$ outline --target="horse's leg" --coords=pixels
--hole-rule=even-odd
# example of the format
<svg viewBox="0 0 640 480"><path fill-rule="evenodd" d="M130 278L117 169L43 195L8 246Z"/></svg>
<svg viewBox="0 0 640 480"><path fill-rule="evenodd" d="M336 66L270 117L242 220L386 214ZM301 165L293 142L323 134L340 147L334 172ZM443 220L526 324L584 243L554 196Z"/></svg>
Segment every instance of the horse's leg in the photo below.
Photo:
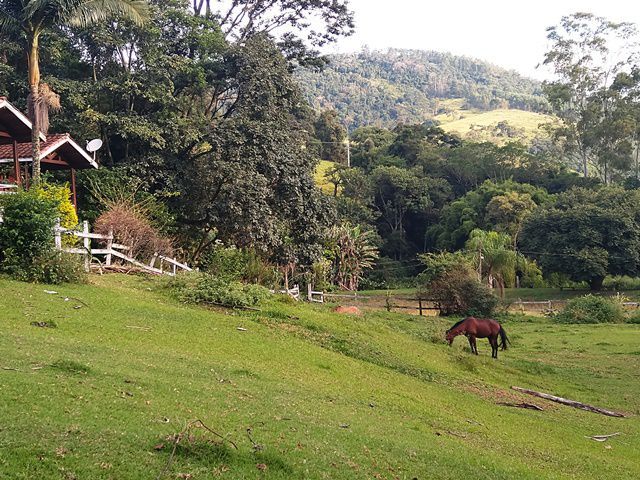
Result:
<svg viewBox="0 0 640 480"><path fill-rule="evenodd" d="M489 339L492 349L492 358L497 359L498 345L497 337L495 336L490 336Z"/></svg>
<svg viewBox="0 0 640 480"><path fill-rule="evenodd" d="M472 353L475 353L475 355L478 355L477 345L476 341L476 337L472 335L471 337L470 335L470 341L472 344Z"/></svg>
<svg viewBox="0 0 640 480"><path fill-rule="evenodd" d="M474 340L472 336L471 335L467 335L467 337L469 344L472 355L474 352Z"/></svg>

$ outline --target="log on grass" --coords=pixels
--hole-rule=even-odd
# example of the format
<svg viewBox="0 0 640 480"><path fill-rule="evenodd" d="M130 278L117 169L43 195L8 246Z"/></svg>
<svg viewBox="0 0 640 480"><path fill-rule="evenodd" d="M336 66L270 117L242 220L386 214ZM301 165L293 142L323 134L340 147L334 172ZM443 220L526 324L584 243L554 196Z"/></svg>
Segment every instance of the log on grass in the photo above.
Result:
<svg viewBox="0 0 640 480"><path fill-rule="evenodd" d="M572 407L608 416L624 418L626 415L622 413L613 411L568 399L541 392L536 391L515 386L510 387L516 391L541 398Z"/></svg>

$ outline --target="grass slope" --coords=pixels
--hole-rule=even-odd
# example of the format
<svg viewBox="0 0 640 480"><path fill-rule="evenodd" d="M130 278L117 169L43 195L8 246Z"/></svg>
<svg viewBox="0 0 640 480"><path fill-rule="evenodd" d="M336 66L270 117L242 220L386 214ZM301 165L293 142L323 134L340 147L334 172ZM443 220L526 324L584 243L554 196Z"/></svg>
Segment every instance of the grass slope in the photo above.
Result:
<svg viewBox="0 0 640 480"><path fill-rule="evenodd" d="M515 109L497 109L492 111L482 112L459 110L454 113L437 117L442 123L442 127L445 131L458 133L463 137L469 137L477 127L488 127L493 126L502 121L506 121L511 126L523 131L525 139L530 140L537 135L541 134L540 125L551 122L554 119L550 116L534 112Z"/></svg>
<svg viewBox="0 0 640 480"><path fill-rule="evenodd" d="M258 312L219 312L182 305L165 295L158 280L111 275L91 278L91 285L58 287L59 295L44 293L46 287L1 280L2 334L0 344L0 478L23 479L155 479L170 459L171 446L166 437L180 432L188 421L197 418L237 443L239 450L207 440L202 429L182 441L164 478L290 479L417 478L460 479L632 479L640 472L640 421L637 416L621 420L545 403L543 412L496 406L496 401L520 399L507 388L515 383L634 414L640 413L640 326L559 326L546 323L513 322L505 325L515 345L496 361L489 358L487 344L480 344L481 356L473 357L464 351L459 338L451 349L439 342L446 323L440 320L379 313L361 317L337 316L326 306L290 305L275 301ZM623 432L603 445L583 436ZM33 321L56 321L56 329L32 327Z"/></svg>

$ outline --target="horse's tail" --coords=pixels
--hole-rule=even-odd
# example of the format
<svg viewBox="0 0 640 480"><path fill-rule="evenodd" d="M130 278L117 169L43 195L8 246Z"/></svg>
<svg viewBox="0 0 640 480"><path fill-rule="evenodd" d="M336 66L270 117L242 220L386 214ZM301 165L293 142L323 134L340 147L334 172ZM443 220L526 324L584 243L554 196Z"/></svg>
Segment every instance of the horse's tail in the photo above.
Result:
<svg viewBox="0 0 640 480"><path fill-rule="evenodd" d="M500 346L502 350L506 350L507 349L510 342L502 325L500 325L499 333L501 341Z"/></svg>

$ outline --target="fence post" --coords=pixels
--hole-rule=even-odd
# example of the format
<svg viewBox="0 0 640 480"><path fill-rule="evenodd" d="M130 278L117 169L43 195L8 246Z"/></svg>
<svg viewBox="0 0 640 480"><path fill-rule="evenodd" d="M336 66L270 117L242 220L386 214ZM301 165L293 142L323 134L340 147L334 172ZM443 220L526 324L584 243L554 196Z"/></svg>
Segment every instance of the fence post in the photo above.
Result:
<svg viewBox="0 0 640 480"><path fill-rule="evenodd" d="M150 267L154 268L157 257L158 257L158 253L155 253L151 260L149 264Z"/></svg>
<svg viewBox="0 0 640 480"><path fill-rule="evenodd" d="M552 310L552 302L550 299L548 302L548 309L550 313Z"/></svg>
<svg viewBox="0 0 640 480"><path fill-rule="evenodd" d="M311 302L313 301L312 292L312 286L310 282L307 285L307 297L309 302Z"/></svg>
<svg viewBox="0 0 640 480"><path fill-rule="evenodd" d="M83 232L85 235L83 239L83 245L86 252L85 255L85 271L90 272L91 252L91 242L88 237L89 231L89 223L85 220L83 223Z"/></svg>
<svg viewBox="0 0 640 480"><path fill-rule="evenodd" d="M106 266L111 266L112 262L112 254L111 254L113 242L113 228L109 228L107 243L106 247L108 251L108 252L106 256Z"/></svg>
<svg viewBox="0 0 640 480"><path fill-rule="evenodd" d="M56 218L54 234L55 243L55 247L57 250L61 250L62 248L61 233L60 228L60 218Z"/></svg>
<svg viewBox="0 0 640 480"><path fill-rule="evenodd" d="M172 273L174 277L176 274L176 268L177 268L175 263L173 263L172 266ZM174 257L173 261L176 262L177 262L176 258Z"/></svg>
<svg viewBox="0 0 640 480"><path fill-rule="evenodd" d="M423 316L423 308L422 299L420 298L418 299L419 305L419 316Z"/></svg>

